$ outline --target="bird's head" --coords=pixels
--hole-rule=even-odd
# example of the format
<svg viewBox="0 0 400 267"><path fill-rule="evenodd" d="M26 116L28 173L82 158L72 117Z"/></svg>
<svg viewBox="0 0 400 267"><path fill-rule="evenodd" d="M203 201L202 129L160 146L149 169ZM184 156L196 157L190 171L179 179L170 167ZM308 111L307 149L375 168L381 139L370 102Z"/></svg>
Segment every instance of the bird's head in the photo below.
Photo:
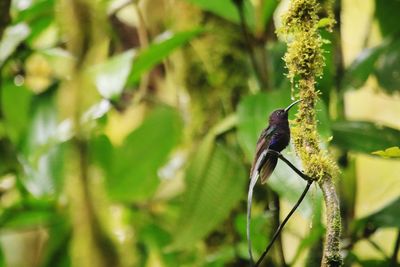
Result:
<svg viewBox="0 0 400 267"><path fill-rule="evenodd" d="M270 124L277 123L288 120L288 113L291 108L302 100L300 99L290 104L287 108L283 109L280 109L273 111L269 118L269 122Z"/></svg>

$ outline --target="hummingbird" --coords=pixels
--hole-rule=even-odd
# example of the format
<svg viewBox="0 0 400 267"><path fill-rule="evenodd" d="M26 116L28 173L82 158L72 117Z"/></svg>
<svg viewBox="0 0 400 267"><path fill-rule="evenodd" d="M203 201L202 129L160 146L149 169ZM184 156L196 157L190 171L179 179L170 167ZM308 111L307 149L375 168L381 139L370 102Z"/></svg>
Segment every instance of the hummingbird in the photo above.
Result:
<svg viewBox="0 0 400 267"><path fill-rule="evenodd" d="M288 112L292 107L301 101L301 99L292 103L284 109L280 109L273 111L269 117L269 126L263 130L257 142L256 149L255 158L254 158L250 173L250 182L248 194L247 219L247 229L246 229L248 244L248 248L251 261L253 262L253 259L251 247L250 230L251 208L253 189L259 176L262 184L265 184L277 165L278 157L277 153L268 153L269 149L279 153L288 146L290 139L290 130L288 120Z"/></svg>
<svg viewBox="0 0 400 267"><path fill-rule="evenodd" d="M262 167L257 170L256 168L257 162L262 152L269 149L274 151L279 152L286 148L289 143L290 139L290 130L288 120L288 112L293 106L301 101L301 99L291 103L286 109L280 109L273 111L269 117L269 123L268 127L263 130L257 142L256 151L255 157L252 165L250 173L250 177L252 177L254 172L258 170L261 179L261 183L264 184L269 176L271 175L274 170L276 166L278 157L277 156L268 154L262 163L263 163Z"/></svg>

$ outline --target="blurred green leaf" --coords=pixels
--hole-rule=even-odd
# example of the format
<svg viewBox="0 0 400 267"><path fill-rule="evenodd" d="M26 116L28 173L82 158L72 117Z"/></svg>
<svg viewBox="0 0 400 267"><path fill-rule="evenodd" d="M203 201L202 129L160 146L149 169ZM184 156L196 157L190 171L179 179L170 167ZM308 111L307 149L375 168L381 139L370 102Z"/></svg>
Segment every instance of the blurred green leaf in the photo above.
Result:
<svg viewBox="0 0 400 267"><path fill-rule="evenodd" d="M31 31L28 25L24 23L21 23L7 27L0 42L0 65L1 67L8 58L15 50L21 42L25 40L29 35Z"/></svg>
<svg viewBox="0 0 400 267"><path fill-rule="evenodd" d="M296 253L291 262L289 266L294 266L297 261L301 255L301 254L305 249L310 248L308 253L308 257L307 261L306 266L315 266L315 258L318 258L322 256L322 251L321 249L323 237L325 230L321 220L322 218L322 211L323 207L322 206L323 202L321 198L313 200L312 211L312 219L308 234L301 240L299 245L298 245ZM320 266L321 258L317 262L316 266Z"/></svg>
<svg viewBox="0 0 400 267"><path fill-rule="evenodd" d="M262 20L264 27L267 27L268 23L272 18L273 14L277 7L279 3L279 1L277 0L265 0L267 1L263 1L263 7Z"/></svg>
<svg viewBox="0 0 400 267"><path fill-rule="evenodd" d="M23 86L19 87L10 81L11 82L4 83L1 92L1 103L2 111L4 118L7 132L12 141L17 144L20 139L21 135L27 127L29 117L29 113L30 103L32 97L32 93Z"/></svg>
<svg viewBox="0 0 400 267"><path fill-rule="evenodd" d="M380 156L386 158L400 158L400 148L398 147L391 147L384 150L381 150L372 152L372 154Z"/></svg>
<svg viewBox="0 0 400 267"><path fill-rule="evenodd" d="M360 265L358 266L367 267L386 267L391 266L390 263L390 262L382 260L359 260L357 261Z"/></svg>
<svg viewBox="0 0 400 267"><path fill-rule="evenodd" d="M271 84L273 88L277 88L285 90L290 87L290 83L285 74L287 71L285 65L285 63L282 59L287 49L286 44L282 42L275 42L270 44L266 47L268 54L267 62L269 67L268 70L268 76L270 80L270 84Z"/></svg>
<svg viewBox="0 0 400 267"><path fill-rule="evenodd" d="M99 135L101 136L97 136L90 139L90 151L92 160L109 173L111 172L111 166L113 159L114 148L110 141L106 135Z"/></svg>
<svg viewBox="0 0 400 267"><path fill-rule="evenodd" d="M31 22L39 18L48 16L52 14L53 14L55 0L37 0L32 3L29 7L18 12L15 22L19 23L20 22Z"/></svg>
<svg viewBox="0 0 400 267"><path fill-rule="evenodd" d="M255 257L258 257L265 249L266 244L268 244L270 235L270 231L274 231L274 229L271 229L273 222L273 217L271 211L266 213L257 215L252 217L251 224L250 232L252 243L253 252ZM245 251L244 255L240 255L244 258L249 259L249 256L247 248L247 244L246 225L247 221L246 218L246 214L242 213L236 217L234 222L235 226L235 230L240 234L240 240L244 243Z"/></svg>
<svg viewBox="0 0 400 267"><path fill-rule="evenodd" d="M50 92L39 95L34 98L33 105L33 109L31 113L31 120L29 124L27 133L23 143L22 154L19 159L23 167L24 175L21 179L27 189L35 196L40 196L53 194L57 192L61 189L63 180L63 147L58 143L57 136L57 129L58 124L56 107L54 101L54 97Z"/></svg>
<svg viewBox="0 0 400 267"><path fill-rule="evenodd" d="M400 1L396 0L375 0L375 16L377 19L383 36L394 35L400 32L399 16L398 10L400 10Z"/></svg>
<svg viewBox="0 0 400 267"><path fill-rule="evenodd" d="M55 218L53 210L49 209L39 208L41 207L21 208L15 208L13 207L8 209L4 210L0 217L0 226L4 229L17 229L32 228L40 226L45 226L51 224Z"/></svg>
<svg viewBox="0 0 400 267"><path fill-rule="evenodd" d="M132 62L134 55L134 50L128 50L107 60L106 62L96 66L92 68L90 72L91 76L95 83L98 90L102 97L109 99L114 100L119 97L123 90L127 79L132 67Z"/></svg>
<svg viewBox="0 0 400 267"><path fill-rule="evenodd" d="M0 267L6 267L5 257L3 251L3 250L0 245Z"/></svg>
<svg viewBox="0 0 400 267"><path fill-rule="evenodd" d="M333 33L328 31L327 29L320 29L319 32L324 42L323 43L322 48L324 52L325 64L323 68L323 75L318 78L316 85L316 89L321 92L320 98L324 101L325 105L329 105L331 93L331 91L334 86L334 78L336 75L336 69L335 62L334 56L335 58L334 38Z"/></svg>
<svg viewBox="0 0 400 267"><path fill-rule="evenodd" d="M38 36L49 26L55 21L54 12L54 4L55 0L40 0L38 1L34 1L29 7L18 12L16 17L15 22L19 23L20 22L28 23L31 30L27 41L30 45L34 39Z"/></svg>
<svg viewBox="0 0 400 267"><path fill-rule="evenodd" d="M388 147L397 146L400 142L400 131L389 127L379 126L371 122L353 121L343 121L332 123L333 138L332 143L346 150L350 150L358 152L368 153Z"/></svg>
<svg viewBox="0 0 400 267"><path fill-rule="evenodd" d="M366 81L370 74L374 71L376 62L384 50L385 46L381 45L376 47L363 50L351 64L346 70L344 75L342 87L345 89L352 87L357 88L361 87Z"/></svg>
<svg viewBox="0 0 400 267"><path fill-rule="evenodd" d="M172 149L179 143L182 133L182 121L177 111L171 108L165 107L161 107L154 110L144 121L139 128L135 129L125 140L122 146L115 148L111 163L111 171L108 175L106 181L108 190L111 197L115 200L128 202L146 199L154 193L159 183L159 179L157 175L157 171L166 161Z"/></svg>
<svg viewBox="0 0 400 267"><path fill-rule="evenodd" d="M31 47L36 38L54 22L54 16L45 16L34 21L29 24L31 31L31 32L29 36L26 41Z"/></svg>
<svg viewBox="0 0 400 267"><path fill-rule="evenodd" d="M240 19L239 14L237 8L232 0L220 0L216 1L202 0L185 0L198 6L205 11L210 12L227 20L240 25ZM250 1L246 0L243 0L244 9L244 13L247 25L251 28L253 28L255 24L253 7Z"/></svg>
<svg viewBox="0 0 400 267"><path fill-rule="evenodd" d="M388 93L392 93L400 90L400 41L397 40L390 43L387 46L384 53L379 57L376 68L376 73L375 73L379 83Z"/></svg>
<svg viewBox="0 0 400 267"><path fill-rule="evenodd" d="M71 228L67 218L60 216L56 222L48 228L48 234L49 238L45 247L45 250L43 254L43 259L41 267L67 267L71 266L70 253L69 251L71 235L72 235Z"/></svg>
<svg viewBox="0 0 400 267"><path fill-rule="evenodd" d="M323 101L319 101L316 103L317 121L317 125L318 131L323 141L327 142L332 136L331 124L327 107Z"/></svg>
<svg viewBox="0 0 400 267"><path fill-rule="evenodd" d="M373 228L386 228L391 227L400 228L400 197L389 203L384 207L378 211L368 216L355 221L354 225L355 229L363 228L368 225L368 228L372 229Z"/></svg>
<svg viewBox="0 0 400 267"><path fill-rule="evenodd" d="M219 145L215 145L208 157L204 154L204 148L201 147L194 156L192 161L186 173L186 177L187 189L184 196L183 206L174 236L175 238L171 247L174 249L181 249L194 246L199 240L205 236L227 217L231 210L241 198L243 193L244 183L247 177L243 167L230 151ZM206 160L203 165L199 160ZM201 165L199 169L199 162Z"/></svg>
<svg viewBox="0 0 400 267"><path fill-rule="evenodd" d="M172 53L176 49L182 46L198 35L203 31L199 29L194 30L182 32L172 34L169 32L162 34L158 41L153 43L147 48L139 53L134 59L132 69L129 75L127 82L128 86L132 86L139 81L141 76L144 72L148 71Z"/></svg>

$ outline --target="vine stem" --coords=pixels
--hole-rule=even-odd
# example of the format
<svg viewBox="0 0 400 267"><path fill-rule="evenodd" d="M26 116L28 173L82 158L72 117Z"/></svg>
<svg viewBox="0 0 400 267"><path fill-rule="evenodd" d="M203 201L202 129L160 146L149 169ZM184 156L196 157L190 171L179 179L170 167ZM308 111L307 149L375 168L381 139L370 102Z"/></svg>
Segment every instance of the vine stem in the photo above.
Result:
<svg viewBox="0 0 400 267"><path fill-rule="evenodd" d="M326 216L327 220L326 225L327 229L325 239L325 243L323 257L321 267L332 267L341 266L342 262L340 252L341 221L339 201L337 196L333 182L331 177L325 177L320 181L318 183L324 197L326 209Z"/></svg>
<svg viewBox="0 0 400 267"><path fill-rule="evenodd" d="M312 184L312 180L309 180L303 192L295 205L288 214L279 226L276 231L272 239L254 266L257 267L259 266L271 248L273 244L278 237L285 225L301 203L308 192Z"/></svg>

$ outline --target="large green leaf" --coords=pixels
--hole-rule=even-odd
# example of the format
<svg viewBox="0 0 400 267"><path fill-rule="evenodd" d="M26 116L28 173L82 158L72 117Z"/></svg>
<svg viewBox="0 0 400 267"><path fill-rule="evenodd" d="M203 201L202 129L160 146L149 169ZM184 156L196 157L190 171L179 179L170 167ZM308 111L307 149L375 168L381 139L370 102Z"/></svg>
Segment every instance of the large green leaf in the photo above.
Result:
<svg viewBox="0 0 400 267"><path fill-rule="evenodd" d="M366 81L370 74L374 71L377 60L384 50L385 46L381 45L373 48L369 48L362 51L346 70L344 76L342 87L345 89L351 88L358 88L362 86Z"/></svg>
<svg viewBox="0 0 400 267"><path fill-rule="evenodd" d="M48 232L49 238L47 242L43 256L41 267L67 267L71 266L70 254L69 250L70 246L70 241L72 233L71 225L69 223L68 219L60 216L57 222L53 224L48 227Z"/></svg>
<svg viewBox="0 0 400 267"><path fill-rule="evenodd" d="M374 151L384 149L388 147L397 146L400 144L400 131L389 127L379 126L371 122L355 121L343 121L332 123L333 139L333 144L334 144L346 150L349 150L366 153L370 153Z"/></svg>
<svg viewBox="0 0 400 267"><path fill-rule="evenodd" d="M270 20L271 20L274 13L274 12L279 4L279 1L277 0L269 0L267 1L263 1L262 14L262 21L263 25L267 26Z"/></svg>
<svg viewBox="0 0 400 267"><path fill-rule="evenodd" d="M206 139L194 156L186 173L186 177L187 189L185 193L182 209L175 233L175 239L171 247L175 249L181 249L195 246L195 244L205 236L227 217L231 210L242 197L247 176L245 171L242 165L234 155L224 147L220 145L213 146L209 141L214 138Z"/></svg>
<svg viewBox="0 0 400 267"><path fill-rule="evenodd" d="M140 52L134 60L133 64L132 69L129 75L127 84L131 86L135 84L139 81L142 74L161 62L164 59L168 56L176 49L182 46L188 42L202 32L202 30L197 29L195 30L189 31L172 34L168 32L163 34L163 38L157 42L152 43L149 47L144 50Z"/></svg>
<svg viewBox="0 0 400 267"><path fill-rule="evenodd" d="M109 59L104 63L96 66L90 71L91 76L99 92L104 98L109 99L115 99L120 96L124 88L126 81L131 70L132 62L134 55L134 50L129 50L125 52L115 56Z"/></svg>
<svg viewBox="0 0 400 267"><path fill-rule="evenodd" d="M380 228L392 227L396 228L400 228L400 197L393 201L387 204L387 205L377 212L360 219L354 222L355 229L361 229L367 226L369 229Z"/></svg>
<svg viewBox="0 0 400 267"><path fill-rule="evenodd" d="M34 39L38 36L50 25L54 22L54 4L55 0L40 0L38 1L34 1L31 6L20 11L18 13L16 17L15 22L24 22L28 24L31 30L27 41L30 45Z"/></svg>
<svg viewBox="0 0 400 267"><path fill-rule="evenodd" d="M1 92L1 99L2 111L8 135L16 145L20 139L22 133L23 133L27 126L29 114L30 101L32 97L32 93L23 86L19 87L10 81L11 82L4 83Z"/></svg>
<svg viewBox="0 0 400 267"><path fill-rule="evenodd" d="M265 247L268 243L271 236L271 231L275 231L272 228L274 224L273 217L273 212L268 211L262 214L255 214L252 219L251 223L250 234L252 242L253 253L257 258L265 249ZM247 259L249 258L248 249L246 230L246 224L247 222L245 213L241 213L236 217L234 222L235 226L235 229L240 236L241 242L238 244L239 248L238 252L240 256Z"/></svg>
<svg viewBox="0 0 400 267"><path fill-rule="evenodd" d="M31 119L26 136L23 142L22 153L19 159L23 167L24 173L22 180L25 186L33 195L38 196L54 194L60 190L62 185L63 155L63 149L57 140L57 127L58 125L57 112L54 98L50 91L50 93L39 95L34 99L33 106L34 107L31 113Z"/></svg>
<svg viewBox="0 0 400 267"><path fill-rule="evenodd" d="M58 218L54 212L54 203L45 199L30 199L18 202L12 206L7 208L3 210L0 216L0 225L2 229L14 229L33 228L39 226L45 226L54 222L54 220Z"/></svg>
<svg viewBox="0 0 400 267"><path fill-rule="evenodd" d="M157 171L166 161L172 149L179 143L182 133L182 120L176 110L166 107L160 107L153 111L138 128L133 131L125 140L122 146L115 148L112 159L110 159L111 169L107 176L107 188L110 195L114 200L128 202L146 199L154 193L159 183L159 179L157 175ZM105 160L100 160L103 164L107 164Z"/></svg>
<svg viewBox="0 0 400 267"><path fill-rule="evenodd" d="M389 93L392 93L400 90L400 75L399 71L400 67L400 41L396 40L388 44L387 48L383 54L379 57L376 68L376 76L380 85Z"/></svg>
<svg viewBox="0 0 400 267"><path fill-rule="evenodd" d="M25 40L29 35L31 31L28 25L24 23L21 23L7 27L0 42L0 65L1 67L8 58L15 50L21 42Z"/></svg>
<svg viewBox="0 0 400 267"><path fill-rule="evenodd" d="M204 10L215 14L229 21L239 24L240 20L239 14L236 6L235 5L233 0L220 0L216 1L202 0L185 0L198 6ZM250 1L246 0L243 0L244 8L244 13L246 20L247 25L253 28L255 24L253 7ZM265 11L265 17L268 17L268 13L269 12Z"/></svg>
<svg viewBox="0 0 400 267"><path fill-rule="evenodd" d="M400 10L400 1L396 0L375 0L375 15L379 23L380 28L383 36L394 35L400 32L400 24L398 23L399 19L398 15L399 15L398 11Z"/></svg>

